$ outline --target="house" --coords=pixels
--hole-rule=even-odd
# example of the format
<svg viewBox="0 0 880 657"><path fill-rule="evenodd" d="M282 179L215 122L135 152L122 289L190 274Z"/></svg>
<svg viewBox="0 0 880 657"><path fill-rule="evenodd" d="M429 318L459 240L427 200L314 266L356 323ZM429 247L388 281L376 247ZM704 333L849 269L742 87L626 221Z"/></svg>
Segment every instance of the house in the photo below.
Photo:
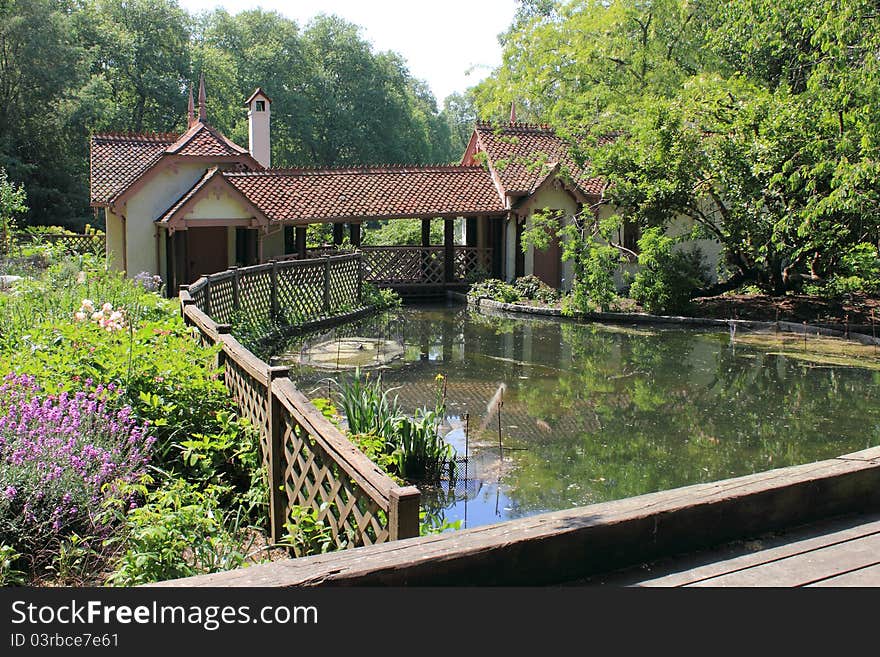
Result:
<svg viewBox="0 0 880 657"><path fill-rule="evenodd" d="M451 285L482 274L510 279L532 273L555 287L569 288L572 277L571 264L562 261L558 240L544 251L521 250L521 235L536 210L549 209L568 217L594 208L601 198L602 183L572 162L564 141L548 126L518 123L512 108L510 123L495 125L478 122L460 164L439 166L370 166L282 169L271 167L271 98L259 87L245 102L249 125L249 146L246 150L228 139L208 123L204 77L200 78L197 108L190 89L187 130L182 134L94 134L90 144L91 206L103 209L106 221L106 250L112 266L132 277L144 271L162 276L170 293L204 274L285 257L306 257L306 226L316 223L332 223L334 244L342 244L346 225L351 244L360 248L362 224L375 220L422 219L422 247L432 249L414 257L415 267L393 267L392 258L404 258L404 251L381 252L382 246L361 249L392 272L380 280L417 285ZM430 220L445 219L444 246L430 245ZM454 220L462 219L464 244L455 244Z"/></svg>

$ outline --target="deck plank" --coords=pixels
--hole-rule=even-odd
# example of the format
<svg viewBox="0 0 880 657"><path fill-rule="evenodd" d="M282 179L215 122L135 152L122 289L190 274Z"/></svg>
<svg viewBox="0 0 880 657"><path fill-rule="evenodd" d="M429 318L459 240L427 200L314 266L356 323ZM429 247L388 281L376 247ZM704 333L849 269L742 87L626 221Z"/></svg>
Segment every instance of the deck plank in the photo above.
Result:
<svg viewBox="0 0 880 657"><path fill-rule="evenodd" d="M880 534L874 533L869 535L811 550L773 561L758 564L752 567L696 582L687 586L700 587L795 587L802 586L840 574L880 563Z"/></svg>
<svg viewBox="0 0 880 657"><path fill-rule="evenodd" d="M717 560L705 563L712 556L702 554L698 558L703 564L694 567L690 566L693 560L675 564L676 572L637 582L638 586L664 587L689 586L704 580L730 574L778 560L788 558L814 550L880 532L880 515L874 515L842 519L832 522L811 525L768 540L751 541L742 545L739 550L747 553L730 557L719 554Z"/></svg>
<svg viewBox="0 0 880 657"><path fill-rule="evenodd" d="M880 563L870 566L845 573L806 585L812 587L880 587Z"/></svg>

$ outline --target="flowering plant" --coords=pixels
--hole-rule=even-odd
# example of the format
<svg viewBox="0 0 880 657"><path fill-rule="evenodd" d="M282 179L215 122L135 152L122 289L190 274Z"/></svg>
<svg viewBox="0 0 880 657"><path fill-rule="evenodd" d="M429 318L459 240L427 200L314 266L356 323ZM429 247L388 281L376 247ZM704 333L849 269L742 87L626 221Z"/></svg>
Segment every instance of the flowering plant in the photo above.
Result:
<svg viewBox="0 0 880 657"><path fill-rule="evenodd" d="M145 475L153 441L147 427L134 419L131 408L120 403L120 392L113 384L71 394L43 395L33 376L8 374L0 386L0 544L6 544L32 559L34 568L40 566L41 555L52 551L64 536L74 535L103 538L113 533L112 519L101 511L109 501L122 501L129 506L137 504L127 491Z"/></svg>
<svg viewBox="0 0 880 657"><path fill-rule="evenodd" d="M81 304L79 310L74 313L74 319L78 322L84 322L88 318L109 332L121 330L126 327L124 312L122 309L114 310L112 305L108 302L103 304L99 310L95 310L94 303L89 299L84 299Z"/></svg>

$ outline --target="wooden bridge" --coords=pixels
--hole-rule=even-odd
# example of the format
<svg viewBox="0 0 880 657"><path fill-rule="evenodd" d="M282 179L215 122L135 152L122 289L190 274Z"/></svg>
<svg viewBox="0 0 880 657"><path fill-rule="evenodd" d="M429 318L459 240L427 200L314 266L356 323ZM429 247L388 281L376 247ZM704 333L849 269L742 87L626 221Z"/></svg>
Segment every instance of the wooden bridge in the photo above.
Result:
<svg viewBox="0 0 880 657"><path fill-rule="evenodd" d="M455 245L439 246L361 246L356 251L362 254L364 280L384 288L390 288L404 295L416 295L420 296L443 295L448 290L464 290L473 282L490 276L493 269L493 249ZM346 253L330 248L306 250L305 259L321 258ZM301 259L299 252L287 255L277 260L292 260Z"/></svg>

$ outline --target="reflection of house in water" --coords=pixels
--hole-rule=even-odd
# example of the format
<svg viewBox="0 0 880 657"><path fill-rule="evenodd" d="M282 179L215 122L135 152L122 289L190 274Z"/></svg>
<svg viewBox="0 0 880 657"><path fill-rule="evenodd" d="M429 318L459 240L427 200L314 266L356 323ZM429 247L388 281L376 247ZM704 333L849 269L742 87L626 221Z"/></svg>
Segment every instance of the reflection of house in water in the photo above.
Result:
<svg viewBox="0 0 880 657"><path fill-rule="evenodd" d="M571 435L599 430L598 420L585 399L570 399L567 406L551 403L538 405L553 411L542 413L524 397L529 390L554 390L561 374L571 370L572 355L558 321L489 318L460 307L445 307L415 316L405 311L397 316L376 317L309 337L290 352L291 360L309 346L340 340L356 335L372 335L404 344L404 356L388 366L371 370L381 374L385 389L392 389L402 408L411 413L422 407L434 408L438 392L437 374L446 378L447 431L464 430L465 414L469 415L469 437L472 446L478 444L497 445L499 400L501 404L501 431L504 445L523 447L551 440L556 433ZM299 376L301 388L309 390L329 373L305 370ZM345 377L349 373L341 372L328 376ZM469 316L472 323L465 331L465 323ZM532 330L540 322L540 330Z"/></svg>

